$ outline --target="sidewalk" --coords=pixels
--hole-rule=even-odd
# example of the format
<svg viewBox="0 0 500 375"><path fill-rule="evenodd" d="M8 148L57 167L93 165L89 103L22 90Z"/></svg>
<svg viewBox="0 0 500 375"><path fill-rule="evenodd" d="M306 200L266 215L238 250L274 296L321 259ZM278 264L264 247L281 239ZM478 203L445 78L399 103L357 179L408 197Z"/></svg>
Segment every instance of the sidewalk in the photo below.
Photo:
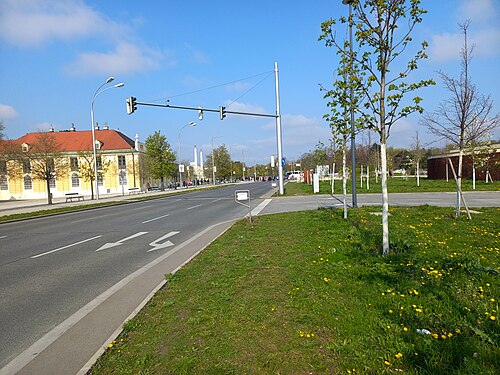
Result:
<svg viewBox="0 0 500 375"><path fill-rule="evenodd" d="M99 200L92 200L90 195L84 197L84 200L72 201L66 202L66 198L63 197L53 198L53 204L48 206L47 198L43 199L16 200L0 201L0 217L10 215L47 210L64 207L70 207L81 206L103 202L131 200L140 197L152 197L158 195L162 195L194 190L194 186L193 188L159 191L154 191L142 193L128 194L108 194L100 195ZM195 189L212 187L212 185L197 186Z"/></svg>

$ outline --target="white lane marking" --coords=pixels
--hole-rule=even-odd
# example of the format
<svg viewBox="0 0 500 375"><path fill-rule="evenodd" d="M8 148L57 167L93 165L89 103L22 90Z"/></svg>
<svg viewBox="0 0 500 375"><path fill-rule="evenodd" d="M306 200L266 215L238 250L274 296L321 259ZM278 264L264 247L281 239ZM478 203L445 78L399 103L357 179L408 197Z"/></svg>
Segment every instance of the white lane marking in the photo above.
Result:
<svg viewBox="0 0 500 375"><path fill-rule="evenodd" d="M197 205L187 208L187 210L190 210L201 206L204 204L200 204L198 205Z"/></svg>
<svg viewBox="0 0 500 375"><path fill-rule="evenodd" d="M143 235L149 233L147 232L139 232L135 234L125 238L116 242L111 243L107 243L103 245L98 249L97 248L96 252L106 249L114 247L121 245L126 241Z"/></svg>
<svg viewBox="0 0 500 375"><path fill-rule="evenodd" d="M7 238L6 234L5 236L0 236L0 239Z"/></svg>
<svg viewBox="0 0 500 375"><path fill-rule="evenodd" d="M157 220L164 218L169 216L169 214L167 214L165 215L151 219L147 220L142 222L142 224L144 224Z"/></svg>
<svg viewBox="0 0 500 375"><path fill-rule="evenodd" d="M43 253L30 257L33 259L43 256L71 247L90 241L99 238L103 236L101 235L100 235L84 240L68 245L64 246L60 248L56 249Z"/></svg>
<svg viewBox="0 0 500 375"><path fill-rule="evenodd" d="M126 277L81 308L76 312L39 339L0 370L0 374L15 374L32 361L35 356L40 353L48 347L91 312L99 306L115 293L123 288L130 282L150 269L193 242L219 225L227 223L228 222L222 222L210 226L179 245L160 256L138 270ZM92 364L97 357L94 355L85 366ZM166 281L164 278L160 285L165 285ZM84 372L80 371L78 374L86 374L88 370ZM136 309L133 313L137 313L140 309ZM208 244L198 251L201 252ZM102 345L103 350L108 345ZM145 305L146 301L145 299L142 304ZM117 331L122 331L120 327ZM102 353L100 349L98 353Z"/></svg>
<svg viewBox="0 0 500 375"><path fill-rule="evenodd" d="M150 243L149 245L153 247L153 248L148 250L147 252L155 251L163 248L173 246L174 244L170 241L169 240L163 243L159 243L162 241L166 239L179 233L178 231L172 231L165 235Z"/></svg>
<svg viewBox="0 0 500 375"><path fill-rule="evenodd" d="M256 208L251 211L251 215L253 216L257 216L272 200L273 199L265 199L264 201L259 204Z"/></svg>

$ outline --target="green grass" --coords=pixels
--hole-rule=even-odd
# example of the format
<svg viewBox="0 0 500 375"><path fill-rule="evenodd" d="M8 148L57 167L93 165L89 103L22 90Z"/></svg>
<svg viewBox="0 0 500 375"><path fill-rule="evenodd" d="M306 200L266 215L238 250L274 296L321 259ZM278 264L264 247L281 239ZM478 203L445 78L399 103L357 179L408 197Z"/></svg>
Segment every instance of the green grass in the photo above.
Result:
<svg viewBox="0 0 500 375"><path fill-rule="evenodd" d="M317 374L340 373L379 374L400 372L411 374L498 374L500 370L499 324L500 208L483 209L471 221L454 219L452 209L425 206L417 208L390 208L390 221L392 253L386 257L378 254L381 242L380 217L370 214L378 208L351 209L348 220L342 219L342 211L329 209L256 217L252 226L245 221L239 222L175 275L168 277L169 281L134 319L125 324L124 331L92 368L92 374ZM429 330L430 334L417 333L422 329Z"/></svg>
<svg viewBox="0 0 500 375"><path fill-rule="evenodd" d="M388 178L388 189L389 193L420 192L451 192L456 191L456 185L454 180L429 180L425 178L420 178L420 186L417 187L415 178L410 178L406 179L399 177ZM313 190L312 185L301 183L297 183L292 181L286 184L286 195L306 195L313 194ZM357 193L381 193L381 179L376 184L375 179L371 179L369 188L368 190L364 180L362 188L359 181L356 188ZM500 191L500 181L491 182L487 184L483 181L476 181L476 191ZM331 194L331 181L320 181L320 194ZM462 180L462 191L472 191L472 180ZM334 194L342 194L342 180L335 180L334 189ZM349 195L351 191L351 180L347 181L347 191Z"/></svg>

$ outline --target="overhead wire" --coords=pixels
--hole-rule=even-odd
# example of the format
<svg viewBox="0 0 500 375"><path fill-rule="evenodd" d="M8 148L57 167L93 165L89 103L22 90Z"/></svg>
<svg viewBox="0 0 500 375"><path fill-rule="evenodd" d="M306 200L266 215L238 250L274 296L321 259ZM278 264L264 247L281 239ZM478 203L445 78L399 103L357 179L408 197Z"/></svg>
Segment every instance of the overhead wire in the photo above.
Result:
<svg viewBox="0 0 500 375"><path fill-rule="evenodd" d="M250 91L256 86L258 85L270 75L274 71L268 71L261 73L257 74L247 77L232 81L212 86L205 88L192 91L178 94L167 97L154 100L151 100L151 102L158 102L167 101L173 98L189 95L200 92L206 91L225 86L243 81L264 75L266 74L266 77L265 77L250 89L245 92L242 96ZM231 104L238 100L241 96L231 103Z"/></svg>

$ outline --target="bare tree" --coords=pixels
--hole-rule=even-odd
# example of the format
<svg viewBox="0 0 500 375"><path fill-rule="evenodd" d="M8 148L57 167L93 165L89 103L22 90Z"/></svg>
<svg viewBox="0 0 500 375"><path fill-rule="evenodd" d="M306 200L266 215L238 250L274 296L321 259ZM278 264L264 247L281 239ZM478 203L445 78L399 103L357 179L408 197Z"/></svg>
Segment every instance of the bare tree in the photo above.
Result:
<svg viewBox="0 0 500 375"><path fill-rule="evenodd" d="M460 203L463 155L466 148L476 141L488 134L500 125L500 114L493 115L493 102L490 96L483 96L472 82L470 76L470 67L474 46L468 46L468 31L471 21L467 21L459 26L464 37L464 43L460 53L461 74L458 80L443 72L438 73L443 82L445 89L450 93L450 97L442 102L435 111L425 113L421 122L435 135L452 143L457 147L459 152L457 178L456 218L460 216Z"/></svg>
<svg viewBox="0 0 500 375"><path fill-rule="evenodd" d="M95 179L94 158L92 151L80 151L78 154L79 160L81 161L78 167L78 171L81 178L85 181L90 182L91 190L91 199L94 200L94 183ZM108 170L110 166L111 162L110 160L102 160L102 155L97 155L97 164L98 168L97 170L98 178L102 179Z"/></svg>
<svg viewBox="0 0 500 375"><path fill-rule="evenodd" d="M29 146L29 147L24 154L23 161L24 163L28 163L33 179L37 180L46 181L48 204L52 205L52 195L50 191L51 186L57 178L63 177L67 175L67 158L62 153L62 149L60 144L58 144L53 134L49 132L41 132L36 135L35 143Z"/></svg>

